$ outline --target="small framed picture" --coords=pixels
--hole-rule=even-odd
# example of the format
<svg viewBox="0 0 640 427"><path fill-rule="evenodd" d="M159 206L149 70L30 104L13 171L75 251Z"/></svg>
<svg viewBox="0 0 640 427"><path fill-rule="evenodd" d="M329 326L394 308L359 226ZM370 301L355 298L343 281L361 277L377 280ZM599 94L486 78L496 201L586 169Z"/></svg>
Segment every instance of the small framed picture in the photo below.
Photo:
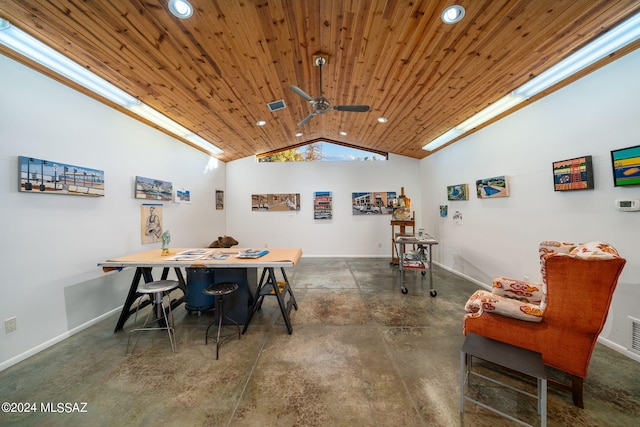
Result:
<svg viewBox="0 0 640 427"><path fill-rule="evenodd" d="M447 186L447 196L448 200L468 200L469 197L468 192L468 184L459 184L457 185Z"/></svg>
<svg viewBox="0 0 640 427"><path fill-rule="evenodd" d="M509 192L508 177L503 175L495 177L482 179L476 181L476 189L477 197L481 199L505 197L509 197Z"/></svg>
<svg viewBox="0 0 640 427"><path fill-rule="evenodd" d="M592 163L592 156L583 156L581 157L553 162L554 191L566 191L592 189L594 188L594 181Z"/></svg>
<svg viewBox="0 0 640 427"><path fill-rule="evenodd" d="M220 190L216 190L215 193L215 200L216 210L223 210L224 208L224 191Z"/></svg>

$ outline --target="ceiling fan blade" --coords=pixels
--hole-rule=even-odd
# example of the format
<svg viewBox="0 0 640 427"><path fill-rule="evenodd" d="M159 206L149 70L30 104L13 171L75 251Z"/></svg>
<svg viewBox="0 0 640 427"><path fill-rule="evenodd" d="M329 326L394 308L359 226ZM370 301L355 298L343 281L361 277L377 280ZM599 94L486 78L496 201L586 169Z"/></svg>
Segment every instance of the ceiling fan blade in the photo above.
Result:
<svg viewBox="0 0 640 427"><path fill-rule="evenodd" d="M338 105L333 107L333 109L338 111L357 112L365 112L369 111L370 107L367 105Z"/></svg>
<svg viewBox="0 0 640 427"><path fill-rule="evenodd" d="M308 123L317 113L315 112L313 112L297 124L298 126L302 126Z"/></svg>
<svg viewBox="0 0 640 427"><path fill-rule="evenodd" d="M314 100L313 98L297 86L292 85L290 86L289 86L291 90L300 96L304 99L310 102L313 102Z"/></svg>

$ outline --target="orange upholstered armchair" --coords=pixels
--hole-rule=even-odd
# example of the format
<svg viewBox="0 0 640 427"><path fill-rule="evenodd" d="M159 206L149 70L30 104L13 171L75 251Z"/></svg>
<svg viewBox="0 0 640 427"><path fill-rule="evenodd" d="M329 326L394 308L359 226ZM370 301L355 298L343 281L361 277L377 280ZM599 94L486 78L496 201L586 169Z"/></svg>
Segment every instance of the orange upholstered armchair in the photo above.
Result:
<svg viewBox="0 0 640 427"><path fill-rule="evenodd" d="M540 252L542 283L531 283L501 277L494 280L492 291L480 290L473 294L465 306L464 333L473 333L541 353L545 364L571 374L571 385L549 380L553 384L572 391L574 405L583 408L583 383L597 338L605 323L615 287L626 262L610 244L598 242L577 244L547 241L540 244Z"/></svg>

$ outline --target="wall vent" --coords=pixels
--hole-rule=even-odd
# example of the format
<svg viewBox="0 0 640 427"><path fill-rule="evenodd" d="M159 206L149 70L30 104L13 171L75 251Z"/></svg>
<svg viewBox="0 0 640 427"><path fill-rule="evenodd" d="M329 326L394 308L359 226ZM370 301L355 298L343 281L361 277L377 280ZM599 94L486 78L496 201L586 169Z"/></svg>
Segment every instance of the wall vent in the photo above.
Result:
<svg viewBox="0 0 640 427"><path fill-rule="evenodd" d="M629 317L631 328L631 344L629 349L635 353L640 354L640 320L635 318Z"/></svg>
<svg viewBox="0 0 640 427"><path fill-rule="evenodd" d="M284 100L278 100L276 101L274 101L266 104L271 112L286 108L286 106Z"/></svg>

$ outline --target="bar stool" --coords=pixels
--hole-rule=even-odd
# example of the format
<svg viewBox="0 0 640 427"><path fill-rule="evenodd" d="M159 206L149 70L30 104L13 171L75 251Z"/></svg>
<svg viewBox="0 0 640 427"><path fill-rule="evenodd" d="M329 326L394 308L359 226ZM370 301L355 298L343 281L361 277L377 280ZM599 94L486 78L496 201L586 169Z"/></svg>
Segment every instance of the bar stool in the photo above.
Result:
<svg viewBox="0 0 640 427"><path fill-rule="evenodd" d="M149 298L153 303L153 307L149 312L142 327L132 329L129 333L129 338L127 344L127 355L133 354L143 331L158 330L166 330L168 334L171 345L172 351L176 353L174 323L173 314L171 309L170 292L179 287L179 282L175 280L160 280L141 284L137 288L138 293L149 296ZM128 352L132 332L139 332L131 353ZM134 326L137 322L138 313L141 303L137 305ZM165 308L164 301L165 295L169 301L169 305ZM147 327L154 322L158 322L160 326L154 327ZM154 319L150 319L155 310L156 315Z"/></svg>
<svg viewBox="0 0 640 427"><path fill-rule="evenodd" d="M218 324L216 340L216 360L218 360L219 354L219 349L221 345L221 338L226 338L232 335L220 336L223 318L225 318L236 326L238 330L238 339L241 336L239 324L234 320L224 314L224 308L225 296L233 293L238 290L238 284L229 282L222 282L211 285L202 291L204 294L215 296L215 317L213 322L208 325L205 335L205 346L208 342L209 337L209 329L217 322Z"/></svg>

